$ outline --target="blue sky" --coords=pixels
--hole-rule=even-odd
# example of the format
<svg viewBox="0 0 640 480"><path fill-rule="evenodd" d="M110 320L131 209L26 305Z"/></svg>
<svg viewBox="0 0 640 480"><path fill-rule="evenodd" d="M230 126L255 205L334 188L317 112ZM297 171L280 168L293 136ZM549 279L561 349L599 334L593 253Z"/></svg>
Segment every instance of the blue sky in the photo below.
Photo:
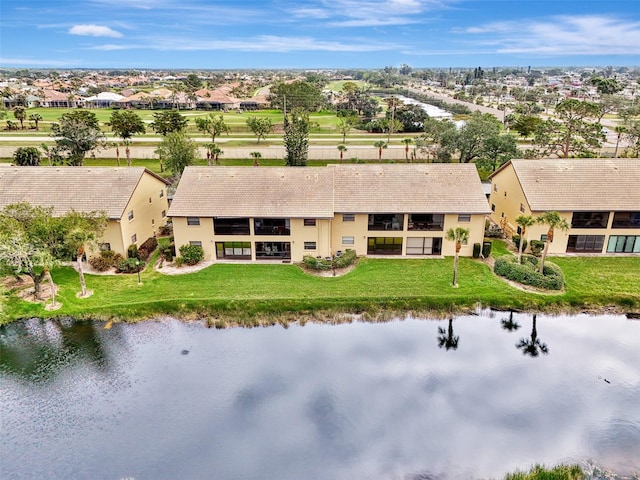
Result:
<svg viewBox="0 0 640 480"><path fill-rule="evenodd" d="M377 68L407 64L413 67L573 66L640 65L640 0L243 0L1 0L0 5L0 67L224 69L255 68Z"/></svg>

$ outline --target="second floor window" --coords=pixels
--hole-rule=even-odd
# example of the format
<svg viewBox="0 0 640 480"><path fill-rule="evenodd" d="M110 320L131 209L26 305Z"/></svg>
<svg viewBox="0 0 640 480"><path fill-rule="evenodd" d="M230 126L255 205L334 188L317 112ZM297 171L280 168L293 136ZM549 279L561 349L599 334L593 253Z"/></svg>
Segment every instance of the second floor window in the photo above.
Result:
<svg viewBox="0 0 640 480"><path fill-rule="evenodd" d="M132 210L128 212L128 220L131 221L134 219L134 215L133 210Z"/></svg>
<svg viewBox="0 0 640 480"><path fill-rule="evenodd" d="M194 226L199 226L200 224L200 218L198 217L187 217L187 225Z"/></svg>

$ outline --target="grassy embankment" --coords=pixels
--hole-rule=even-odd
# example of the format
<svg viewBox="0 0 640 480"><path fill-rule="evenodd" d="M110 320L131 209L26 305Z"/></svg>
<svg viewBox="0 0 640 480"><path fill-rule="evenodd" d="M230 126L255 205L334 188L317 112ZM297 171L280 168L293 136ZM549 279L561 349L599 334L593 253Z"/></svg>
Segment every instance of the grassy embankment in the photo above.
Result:
<svg viewBox="0 0 640 480"><path fill-rule="evenodd" d="M436 312L445 313L472 309L476 304L502 309L522 309L551 311L594 310L616 307L621 311L640 311L640 259L636 257L599 258L589 257L558 257L553 260L565 271L567 286L564 292L543 294L523 291L509 285L494 275L486 264L469 258L460 258L459 288L451 288L453 259L362 259L355 269L343 276L333 277L320 277L308 274L295 265L216 264L198 272L181 275L163 275L149 266L141 275L142 285L138 285L136 275L100 276L87 274L87 286L95 293L88 299L75 298L79 288L78 274L68 266L53 270L53 278L60 288L57 300L64 305L56 312L47 312L42 305L23 301L12 295L6 302L3 322L25 317L67 316L110 319L137 320L166 314L187 318L204 318L224 325L229 320L247 325L307 318L332 318L341 313L364 313L366 318L387 318L395 314Z"/></svg>

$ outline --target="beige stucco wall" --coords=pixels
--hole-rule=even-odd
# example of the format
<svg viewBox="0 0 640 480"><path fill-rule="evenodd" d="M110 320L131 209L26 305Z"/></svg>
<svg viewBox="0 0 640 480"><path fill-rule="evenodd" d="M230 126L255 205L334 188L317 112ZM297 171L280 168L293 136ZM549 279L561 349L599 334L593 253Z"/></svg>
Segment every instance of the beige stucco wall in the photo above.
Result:
<svg viewBox="0 0 640 480"><path fill-rule="evenodd" d="M110 219L105 232L100 242L110 244L112 250L126 256L127 250L132 241L132 237L135 233L137 239L136 243L139 247L148 238L156 235L160 226L166 224L167 218L162 216L162 212L167 212L168 206L166 184L148 173L144 173L128 203L121 219ZM128 219L129 211L133 211L133 220ZM162 197L159 195L162 190Z"/></svg>
<svg viewBox="0 0 640 480"><path fill-rule="evenodd" d="M512 166L508 165L493 177L489 203L496 206L490 216L493 221L504 228L509 236L517 232L517 225L514 220L520 215L529 215L537 217L546 212L538 211L531 211ZM549 246L549 254L566 254L569 235L604 235L605 237L602 253L606 253L609 237L613 235L636 236L640 235L640 229L611 229L615 212L610 211L607 228L570 228L567 232L559 230L554 231L554 240ZM529 243L532 240L541 240L541 236L547 234L548 227L544 225L534 225L526 229L525 237ZM559 212L562 218L566 220L567 224L571 225L574 212ZM520 210L521 203L524 207L524 212Z"/></svg>
<svg viewBox="0 0 640 480"><path fill-rule="evenodd" d="M471 222L458 222L458 214L445 215L443 231L407 231L408 215L405 215L403 229L386 231L368 231L368 214L356 214L354 221L343 221L343 214L336 214L333 219L316 219L316 226L304 226L303 219L290 219L291 234L287 236L254 235L253 218L250 219L250 235L214 235L213 218L200 217L200 225L187 225L187 217L173 217L173 224L176 249L195 241L201 242L206 260L216 260L216 252L215 243L224 241L251 242L252 252L252 260L255 260L255 242L271 241L278 242L291 242L291 260L298 263L306 255L327 257L348 249L354 249L358 255L367 255L367 242L369 237L399 237L403 239L402 257L406 254L406 238L411 237L443 237L442 254L446 256L455 255L455 244L445 239L446 231L450 228L462 227L470 229L470 241L462 247L460 254L464 256L471 256L473 251L473 243L483 243L485 215L471 215ZM316 250L304 250L304 242L316 242ZM354 244L342 243L343 237L353 237Z"/></svg>

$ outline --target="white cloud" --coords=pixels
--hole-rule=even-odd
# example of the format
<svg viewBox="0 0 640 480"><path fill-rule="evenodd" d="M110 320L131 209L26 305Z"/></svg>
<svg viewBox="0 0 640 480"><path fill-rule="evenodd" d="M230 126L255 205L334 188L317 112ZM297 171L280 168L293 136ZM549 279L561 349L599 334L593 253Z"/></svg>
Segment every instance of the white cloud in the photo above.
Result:
<svg viewBox="0 0 640 480"><path fill-rule="evenodd" d="M86 36L103 37L108 37L119 38L123 36L121 33L110 28L110 27L92 24L86 24L82 25L75 25L70 28L68 32L69 34Z"/></svg>
<svg viewBox="0 0 640 480"><path fill-rule="evenodd" d="M630 22L613 16L597 15L583 15L581 16L559 16L544 20L494 23L453 31L457 33L470 34L480 37L473 43L494 47L494 52L505 54L526 54L550 56L579 55L640 55L640 22Z"/></svg>
<svg viewBox="0 0 640 480"><path fill-rule="evenodd" d="M70 66L77 65L82 62L78 60L70 60L66 61L62 60L38 59L20 58L10 58L0 57L0 65L5 66L29 66L52 67L66 67Z"/></svg>

